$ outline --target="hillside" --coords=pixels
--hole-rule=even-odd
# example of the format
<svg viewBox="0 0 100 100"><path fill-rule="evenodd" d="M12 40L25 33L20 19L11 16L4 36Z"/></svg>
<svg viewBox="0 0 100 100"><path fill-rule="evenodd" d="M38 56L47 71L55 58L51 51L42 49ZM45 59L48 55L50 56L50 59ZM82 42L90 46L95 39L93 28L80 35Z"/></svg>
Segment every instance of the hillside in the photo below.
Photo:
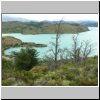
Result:
<svg viewBox="0 0 100 100"><path fill-rule="evenodd" d="M2 37L2 45L4 46L8 46L6 47L11 46L16 46L14 45L18 46L16 45L21 45L22 41L13 37L7 36L6 37Z"/></svg>
<svg viewBox="0 0 100 100"><path fill-rule="evenodd" d="M2 45L3 49L6 49L12 47L22 46L35 47L46 47L48 45L44 44L39 44L28 42L30 43L23 42L20 40L16 38L8 36L4 37L2 37Z"/></svg>
<svg viewBox="0 0 100 100"><path fill-rule="evenodd" d="M83 64L76 66L76 64L70 63L62 64L58 69L51 71L50 71L46 65L44 66L43 64L35 66L30 70L28 71L22 70L15 70L13 74L12 71L12 62L4 59L4 57L3 56L2 62L3 66L2 67L2 85L5 86L98 86L98 57L94 57L88 58L86 65L85 67Z"/></svg>
<svg viewBox="0 0 100 100"><path fill-rule="evenodd" d="M15 33L30 34L36 34L47 33L45 34L50 33L55 33L56 27L57 26L53 23L45 22L23 22L13 21L11 22L2 22L2 33ZM80 24L72 23L73 24L69 23L71 24L67 23L63 23L61 24L62 30L61 28L61 33L75 33L89 31L88 27L84 25Z"/></svg>

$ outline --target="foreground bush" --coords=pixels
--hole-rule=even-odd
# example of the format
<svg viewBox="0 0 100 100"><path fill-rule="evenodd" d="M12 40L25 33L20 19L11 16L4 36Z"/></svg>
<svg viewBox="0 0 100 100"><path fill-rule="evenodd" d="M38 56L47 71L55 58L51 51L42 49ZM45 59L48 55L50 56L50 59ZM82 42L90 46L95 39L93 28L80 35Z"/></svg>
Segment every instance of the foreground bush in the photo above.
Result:
<svg viewBox="0 0 100 100"><path fill-rule="evenodd" d="M97 58L93 58L91 57L90 59L89 57L85 66L82 62L82 64L72 64L74 63L61 64L61 66L55 70L52 71L48 69L49 68L45 65L41 65L43 64L39 65L39 64L35 66L30 70L26 71L27 70L14 70L13 74L12 75L12 70L10 70L11 62L5 61L3 61L2 80L2 85L5 86L97 86L98 84L98 67ZM6 67L7 65L7 69Z"/></svg>
<svg viewBox="0 0 100 100"><path fill-rule="evenodd" d="M2 85L5 86L9 86L14 85L15 81L15 78L9 78L7 79L2 81Z"/></svg>
<svg viewBox="0 0 100 100"><path fill-rule="evenodd" d="M12 64L12 62L10 61L8 61L4 59L2 59L2 63L3 67L2 65L2 70L11 70Z"/></svg>
<svg viewBox="0 0 100 100"><path fill-rule="evenodd" d="M2 59L2 80L6 80L8 78L12 76L12 62L10 61L8 61L4 59Z"/></svg>
<svg viewBox="0 0 100 100"><path fill-rule="evenodd" d="M18 53L15 53L15 65L16 65L18 69L23 70L29 70L38 63L38 61L37 54L38 54L36 50L35 49L31 49L27 48L25 49L20 49L22 50Z"/></svg>
<svg viewBox="0 0 100 100"><path fill-rule="evenodd" d="M46 66L36 66L30 70L31 72L41 74L39 73L43 73L44 74L48 72L48 67Z"/></svg>

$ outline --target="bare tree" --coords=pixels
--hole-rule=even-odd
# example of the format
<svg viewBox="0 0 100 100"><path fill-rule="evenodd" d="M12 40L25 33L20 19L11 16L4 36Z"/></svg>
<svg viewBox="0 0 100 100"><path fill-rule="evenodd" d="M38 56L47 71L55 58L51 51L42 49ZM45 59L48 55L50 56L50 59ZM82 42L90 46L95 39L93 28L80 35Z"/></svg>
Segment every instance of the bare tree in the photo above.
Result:
<svg viewBox="0 0 100 100"><path fill-rule="evenodd" d="M54 69L58 67L59 66L58 61L58 56L61 50L59 46L59 39L62 32L62 25L61 27L62 23L63 20L61 19L60 21L55 24L55 32L56 34L55 43L53 42L51 42L52 48L50 48L50 51L53 53L54 57L54 61L53 65Z"/></svg>
<svg viewBox="0 0 100 100"><path fill-rule="evenodd" d="M61 34L62 33L63 33L62 27L63 29L62 24L62 20L60 20L58 24L57 22L55 25L55 31L56 35L55 42L51 42L52 46L49 51L51 51L53 53L52 60L52 64L49 65L53 67L53 69L54 69L58 67L61 63L61 59L63 61L67 58L68 62L70 58L71 60L72 58L72 62L79 63L82 61L87 59L87 58L91 53L93 51L92 46L89 41L84 41L80 43L78 40L78 35L80 34L77 34L73 35L72 39L73 41L72 48L70 49L66 48L64 49L60 49L60 45L59 42ZM66 55L66 58L65 57Z"/></svg>
<svg viewBox="0 0 100 100"><path fill-rule="evenodd" d="M87 41L83 41L84 46L82 50L81 49L82 55L82 59L84 62L84 66L85 64L85 63L89 55L91 55L91 53L92 53L94 49L93 50L93 45L91 44L90 43L88 40Z"/></svg>
<svg viewBox="0 0 100 100"><path fill-rule="evenodd" d="M88 57L92 52L93 51L92 44L89 44L91 43L87 40L88 41L84 41L79 44L78 37L78 35L75 36L74 34L72 38L73 42L72 49L71 50L67 49L67 53L69 53L70 57L71 60L72 58L72 62L79 63L82 61L86 61L86 60Z"/></svg>
<svg viewBox="0 0 100 100"><path fill-rule="evenodd" d="M83 57L85 60L92 51L93 51L92 47L92 43L91 45L89 41L84 41L84 48L82 52L83 53Z"/></svg>
<svg viewBox="0 0 100 100"><path fill-rule="evenodd" d="M71 54L73 58L74 62L78 63L81 59L81 51L83 44L82 42L79 46L78 37L78 35L75 36L74 34L72 38L73 42L72 49L72 54Z"/></svg>

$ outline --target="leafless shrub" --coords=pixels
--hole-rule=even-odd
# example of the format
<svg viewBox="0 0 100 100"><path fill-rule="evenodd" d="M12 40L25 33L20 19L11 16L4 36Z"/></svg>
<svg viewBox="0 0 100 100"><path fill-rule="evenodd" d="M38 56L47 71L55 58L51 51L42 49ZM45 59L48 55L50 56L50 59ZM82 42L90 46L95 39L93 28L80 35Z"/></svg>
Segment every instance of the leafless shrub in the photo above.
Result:
<svg viewBox="0 0 100 100"><path fill-rule="evenodd" d="M71 60L72 58L72 62L79 63L83 61L86 61L89 56L93 51L93 45L89 42L91 41L86 40L88 41L84 41L79 44L78 38L78 34L77 36L73 35L72 40L73 40L73 44L71 50L67 49L67 54L68 52Z"/></svg>

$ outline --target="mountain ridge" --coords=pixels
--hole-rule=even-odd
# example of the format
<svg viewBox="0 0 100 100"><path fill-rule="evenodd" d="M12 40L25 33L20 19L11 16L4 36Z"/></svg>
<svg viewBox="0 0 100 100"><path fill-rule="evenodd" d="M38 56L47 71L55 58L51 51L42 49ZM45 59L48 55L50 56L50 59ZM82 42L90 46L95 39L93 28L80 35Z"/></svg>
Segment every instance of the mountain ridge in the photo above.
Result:
<svg viewBox="0 0 100 100"><path fill-rule="evenodd" d="M12 17L6 16L2 16L2 22L11 22L15 21L24 22L38 22L36 23L42 22L52 24L59 23L59 21L54 20L56 21L42 20L44 21L32 20L28 19L19 17ZM62 23L65 24L72 24L72 23L76 24L74 23L81 24L88 26L96 26L97 27L98 26L98 22L93 20L86 20L72 21L68 21L62 20Z"/></svg>

